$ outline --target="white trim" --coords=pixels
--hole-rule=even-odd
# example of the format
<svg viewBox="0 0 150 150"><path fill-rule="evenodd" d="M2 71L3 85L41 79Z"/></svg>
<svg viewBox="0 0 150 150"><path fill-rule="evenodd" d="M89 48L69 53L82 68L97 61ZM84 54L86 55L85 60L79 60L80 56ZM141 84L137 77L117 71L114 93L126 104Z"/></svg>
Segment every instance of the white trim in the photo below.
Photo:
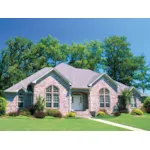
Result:
<svg viewBox="0 0 150 150"><path fill-rule="evenodd" d="M18 89L14 92L20 92L18 91L22 89L26 92L28 91L23 87L22 87Z"/></svg>
<svg viewBox="0 0 150 150"><path fill-rule="evenodd" d="M90 86L91 86L98 80L102 77L104 76L110 80L112 82L118 87L119 87L117 83L109 76L106 74L104 73L98 77L92 82L89 84L87 85Z"/></svg>
<svg viewBox="0 0 150 150"><path fill-rule="evenodd" d="M139 93L140 96L143 96L136 88L132 86L130 89L131 92L133 89L138 93Z"/></svg>

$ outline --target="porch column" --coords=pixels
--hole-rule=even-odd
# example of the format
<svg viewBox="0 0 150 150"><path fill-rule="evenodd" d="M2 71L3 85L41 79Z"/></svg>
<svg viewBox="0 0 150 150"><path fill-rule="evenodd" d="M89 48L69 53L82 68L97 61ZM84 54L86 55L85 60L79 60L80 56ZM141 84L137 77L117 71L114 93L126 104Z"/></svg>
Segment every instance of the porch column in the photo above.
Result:
<svg viewBox="0 0 150 150"><path fill-rule="evenodd" d="M69 89L69 113L71 110L71 106L72 100L71 89Z"/></svg>

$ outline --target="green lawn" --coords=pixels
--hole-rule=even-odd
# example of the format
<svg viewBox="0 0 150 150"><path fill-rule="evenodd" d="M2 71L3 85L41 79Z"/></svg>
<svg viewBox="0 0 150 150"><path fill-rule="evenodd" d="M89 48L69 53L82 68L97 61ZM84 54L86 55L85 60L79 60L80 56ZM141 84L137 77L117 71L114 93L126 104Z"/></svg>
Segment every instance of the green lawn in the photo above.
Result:
<svg viewBox="0 0 150 150"><path fill-rule="evenodd" d="M150 114L145 114L142 116L134 116L130 114L121 114L121 116L117 117L109 116L111 117L101 118L103 119L117 123L118 123L134 127L143 129L148 130L150 131Z"/></svg>
<svg viewBox="0 0 150 150"><path fill-rule="evenodd" d="M17 116L19 117L0 117L0 131L125 131L125 129L112 126L101 123L94 121L86 119L80 118L63 118L61 119L57 118L47 117L43 119L37 119L29 117Z"/></svg>

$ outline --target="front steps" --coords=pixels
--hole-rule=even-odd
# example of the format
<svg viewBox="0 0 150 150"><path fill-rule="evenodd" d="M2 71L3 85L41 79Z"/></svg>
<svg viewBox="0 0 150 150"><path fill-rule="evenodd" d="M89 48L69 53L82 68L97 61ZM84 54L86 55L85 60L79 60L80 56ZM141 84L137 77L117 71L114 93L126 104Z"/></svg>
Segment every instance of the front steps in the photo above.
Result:
<svg viewBox="0 0 150 150"><path fill-rule="evenodd" d="M73 111L75 112L77 117L87 118L91 118L92 117L89 111L90 110L85 110L83 111Z"/></svg>

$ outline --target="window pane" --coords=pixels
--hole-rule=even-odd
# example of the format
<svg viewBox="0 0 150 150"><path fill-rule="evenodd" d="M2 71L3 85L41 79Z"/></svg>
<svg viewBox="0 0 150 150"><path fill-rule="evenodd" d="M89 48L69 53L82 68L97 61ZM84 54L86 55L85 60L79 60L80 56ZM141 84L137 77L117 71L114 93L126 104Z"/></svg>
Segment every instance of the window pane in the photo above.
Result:
<svg viewBox="0 0 150 150"><path fill-rule="evenodd" d="M100 103L100 107L104 107L104 103Z"/></svg>
<svg viewBox="0 0 150 150"><path fill-rule="evenodd" d="M58 94L54 94L54 102L58 102L59 101L59 97Z"/></svg>
<svg viewBox="0 0 150 150"><path fill-rule="evenodd" d="M59 104L58 103L54 103L54 107L59 107Z"/></svg>
<svg viewBox="0 0 150 150"><path fill-rule="evenodd" d="M109 94L109 90L107 89L105 89L105 94Z"/></svg>
<svg viewBox="0 0 150 150"><path fill-rule="evenodd" d="M100 92L100 94L104 94L104 89L101 89Z"/></svg>
<svg viewBox="0 0 150 150"><path fill-rule="evenodd" d="M106 103L106 107L110 107L110 103Z"/></svg>
<svg viewBox="0 0 150 150"><path fill-rule="evenodd" d="M22 108L23 106L23 102L18 102L18 107Z"/></svg>
<svg viewBox="0 0 150 150"><path fill-rule="evenodd" d="M47 93L46 96L46 102L51 102L52 97L51 94Z"/></svg>
<svg viewBox="0 0 150 150"><path fill-rule="evenodd" d="M53 92L58 92L58 88L54 86L53 87Z"/></svg>
<svg viewBox="0 0 150 150"><path fill-rule="evenodd" d="M46 91L47 92L52 92L52 86L51 86L47 88Z"/></svg>
<svg viewBox="0 0 150 150"><path fill-rule="evenodd" d="M46 103L46 107L51 107L51 103Z"/></svg>
<svg viewBox="0 0 150 150"><path fill-rule="evenodd" d="M100 97L100 102L103 102L104 104L104 96L102 94Z"/></svg>
<svg viewBox="0 0 150 150"><path fill-rule="evenodd" d="M108 95L105 96L106 103L109 103L110 101L110 96Z"/></svg>

